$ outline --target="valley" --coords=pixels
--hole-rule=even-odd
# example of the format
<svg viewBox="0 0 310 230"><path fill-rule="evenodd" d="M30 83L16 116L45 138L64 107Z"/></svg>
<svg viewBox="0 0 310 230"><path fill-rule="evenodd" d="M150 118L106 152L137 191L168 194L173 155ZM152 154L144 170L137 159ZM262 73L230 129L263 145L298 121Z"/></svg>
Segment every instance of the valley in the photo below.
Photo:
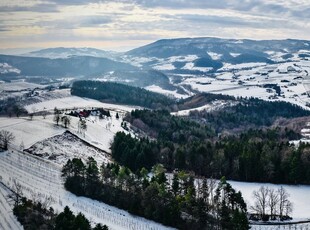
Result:
<svg viewBox="0 0 310 230"><path fill-rule="evenodd" d="M310 100L308 95L309 85L310 59L309 42L296 40L268 41L237 40L205 38L190 39L186 38L159 41L124 53L108 52L92 49L48 49L18 56L0 55L0 95L1 105L0 130L8 130L14 137L7 150L0 152L0 229L23 229L12 212L13 201L8 199L16 183L21 185L24 197L39 201L50 200L50 206L59 214L67 205L75 214L82 212L90 221L92 226L98 223L106 224L111 229L169 229L173 228L134 215L128 212L92 199L75 195L65 189L61 169L68 161L79 157L84 163L91 157L100 164L131 164L133 172L141 170L140 164L149 169L150 158L132 163L138 148L149 157L158 149L158 155L153 162L162 164L169 169L167 174L185 170L198 177L206 175L220 179L218 172L224 173L232 187L241 192L249 210L253 204L253 191L265 185L276 190L282 186L288 191L293 207L291 215L294 221L309 221L310 213L308 174L301 178L298 164L302 162L306 173L309 157L309 141L307 136ZM111 146L121 131L142 145L126 147L121 158L116 160ZM253 166L247 165L252 156L257 165L262 164L263 169L271 172L266 180L256 172L252 175ZM230 178L244 179L238 172L240 167L251 176L245 177L248 182L237 181ZM246 155L253 146L264 150L257 156ZM149 138L154 145L151 149L143 150L143 141ZM288 107L287 111L275 111L273 118L271 109ZM270 229L269 226L252 225L252 229ZM303 229L310 227L308 223L297 226ZM69 124L63 122L62 117L69 117ZM270 184L276 177L279 184ZM250 113L241 112L247 106ZM87 128L80 128L83 120ZM254 110L261 107L262 114ZM266 159L273 163L264 165ZM281 184L284 180L292 185ZM161 115L155 113L164 109ZM275 128L269 134L266 130ZM276 173L288 174L282 177ZM304 186L295 182L303 181ZM295 107L280 103L286 102ZM228 152L230 143L232 152ZM251 112L255 119L251 120ZM56 121L57 114L60 120Z"/></svg>

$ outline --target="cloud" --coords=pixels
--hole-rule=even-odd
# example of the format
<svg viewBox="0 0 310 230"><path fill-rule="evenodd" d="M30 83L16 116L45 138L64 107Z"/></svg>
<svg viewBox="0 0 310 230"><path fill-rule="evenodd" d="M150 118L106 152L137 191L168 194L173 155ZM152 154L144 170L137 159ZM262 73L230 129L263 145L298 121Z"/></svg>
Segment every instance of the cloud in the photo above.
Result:
<svg viewBox="0 0 310 230"><path fill-rule="evenodd" d="M91 16L81 16L77 17L73 16L67 17L63 19L52 20L38 21L35 25L46 28L53 29L60 29L58 30L65 29L70 29L68 30L89 27L96 27L98 28L103 27L108 24L112 22L113 22L113 18L111 16L107 15L95 15Z"/></svg>
<svg viewBox="0 0 310 230"><path fill-rule="evenodd" d="M56 4L48 3L39 3L41 4L36 4L31 6L27 6L11 5L9 6L5 5L0 7L0 12L38 12L42 13L49 12L59 12L58 6Z"/></svg>
<svg viewBox="0 0 310 230"><path fill-rule="evenodd" d="M68 42L75 42L75 44L93 41L97 44L101 41L125 42L140 41L152 41L163 38L169 38L193 36L214 36L232 38L272 39L277 38L310 38L310 26L308 19L310 12L308 0L195 0L191 1L185 0L88 0L31 0L27 1L11 0L1 0L0 5L0 40L8 43L13 42L23 44L36 43Z"/></svg>
<svg viewBox="0 0 310 230"><path fill-rule="evenodd" d="M301 1L289 0L285 1L263 0L202 0L189 1L183 0L134 0L135 3L146 8L157 8L180 9L213 9L232 10L249 14L262 15L267 15L272 16L275 18L279 16L284 15L300 18L306 20L309 16L310 9L308 1Z"/></svg>
<svg viewBox="0 0 310 230"><path fill-rule="evenodd" d="M301 26L293 22L288 22L284 19L280 18L274 19L276 18L260 18L248 16L233 16L211 15L189 14L182 14L180 15L176 15L175 17L188 23L201 24L205 25L207 28L211 25L215 25L223 27L233 27L238 28L242 27L255 28L261 28L268 29L281 28L284 24L287 28L289 26L297 28Z"/></svg>

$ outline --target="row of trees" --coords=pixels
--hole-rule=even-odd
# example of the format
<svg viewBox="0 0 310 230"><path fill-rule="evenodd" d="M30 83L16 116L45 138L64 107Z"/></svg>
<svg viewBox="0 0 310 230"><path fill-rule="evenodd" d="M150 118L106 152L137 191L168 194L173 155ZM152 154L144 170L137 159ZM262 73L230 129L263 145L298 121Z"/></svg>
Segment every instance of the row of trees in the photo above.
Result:
<svg viewBox="0 0 310 230"><path fill-rule="evenodd" d="M182 229L236 229L240 230L249 228L247 217L247 208L240 192L236 192L224 178L216 185L215 181L202 178L195 180L193 175L182 171L173 174L173 178L166 177L166 169L161 165L157 165L152 168L150 177L149 171L143 168L136 174L132 173L129 168L120 166L116 163L98 166L95 160L90 157L85 165L82 160L76 158L72 160L69 160L62 170L66 189L78 195L83 195L129 211L134 214L142 216L164 224Z"/></svg>
<svg viewBox="0 0 310 230"><path fill-rule="evenodd" d="M270 218L272 220L280 219L281 220L287 220L292 211L293 206L289 199L289 195L285 189L282 186L277 190L263 186L262 185L259 189L253 192L253 196L255 202L251 209L257 215L252 215L252 219L258 219L266 221Z"/></svg>

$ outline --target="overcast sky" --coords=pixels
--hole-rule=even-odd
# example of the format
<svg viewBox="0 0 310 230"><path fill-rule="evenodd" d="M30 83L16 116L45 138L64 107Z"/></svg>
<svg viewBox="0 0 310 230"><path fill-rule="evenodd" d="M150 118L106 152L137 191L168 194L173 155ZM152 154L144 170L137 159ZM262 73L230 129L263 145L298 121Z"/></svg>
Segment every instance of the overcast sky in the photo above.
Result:
<svg viewBox="0 0 310 230"><path fill-rule="evenodd" d="M112 1L106 0L99 1L89 0L0 0L0 39L1 49L8 48L26 48L31 47L36 48L59 47L91 47L109 50L126 50L164 38L191 37L211 37L265 39L280 39L293 38L310 40L310 0L116 0Z"/></svg>

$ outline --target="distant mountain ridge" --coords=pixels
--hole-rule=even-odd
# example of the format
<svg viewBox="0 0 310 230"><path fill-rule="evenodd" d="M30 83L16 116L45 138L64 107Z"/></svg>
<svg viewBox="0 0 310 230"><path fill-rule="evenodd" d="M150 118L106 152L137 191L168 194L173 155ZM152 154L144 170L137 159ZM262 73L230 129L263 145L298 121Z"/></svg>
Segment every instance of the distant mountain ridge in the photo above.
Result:
<svg viewBox="0 0 310 230"><path fill-rule="evenodd" d="M61 47L57 47L55 48L50 48L38 50L23 54L20 56L33 57L39 57L55 59L60 58L68 58L74 56L85 56L98 57L109 58L113 57L119 53L112 51L107 51L99 49L85 47L81 48L77 48L73 47L69 48Z"/></svg>
<svg viewBox="0 0 310 230"><path fill-rule="evenodd" d="M135 70L136 68L129 64L120 62L117 62L110 59L87 56L75 56L64 59L58 58L59 59L54 59L35 57L27 57L4 55L0 55L0 63L6 63L21 71L17 74L27 76L53 76L58 77L71 76L83 76L100 75L107 72L118 70Z"/></svg>
<svg viewBox="0 0 310 230"><path fill-rule="evenodd" d="M154 85L159 86L164 89L173 90L177 89L173 85L175 80L180 82L183 80L179 77L175 78L173 77L186 75L201 76L235 69L250 68L256 65L264 66L284 62L298 61L310 58L310 41L290 39L284 40L260 40L260 41L245 39L228 39L204 37L205 38L189 38L167 39L159 40L150 44L134 49L124 53L119 53L91 48L66 48L62 47L45 49L31 52L20 56L0 55L0 80L10 81L14 77L23 79L29 77L48 77L59 78L68 77L74 79L78 77L84 77L90 79L109 81L124 82L131 85L142 87Z"/></svg>
<svg viewBox="0 0 310 230"><path fill-rule="evenodd" d="M261 40L239 39L227 39L204 37L199 38L187 38L167 39L159 40L150 44L129 51L124 54L130 60L142 60L136 64L146 68L154 68L167 73L190 74L213 73L222 68L226 63L231 64L260 63L271 64L289 60L293 58L305 58L310 56L310 41L290 39L284 40Z"/></svg>
<svg viewBox="0 0 310 230"><path fill-rule="evenodd" d="M284 53L295 52L304 49L310 49L310 41L304 40L287 39L285 40L261 40L239 39L228 39L205 37L200 38L188 38L166 39L159 40L155 42L126 52L127 55L140 56L149 56L161 58L166 58L170 56L187 55L195 55L207 57L211 57L207 52L212 52L224 55L224 59L228 59L232 57L231 53L251 54L255 55L269 57L265 52L271 51L278 52L286 52Z"/></svg>

